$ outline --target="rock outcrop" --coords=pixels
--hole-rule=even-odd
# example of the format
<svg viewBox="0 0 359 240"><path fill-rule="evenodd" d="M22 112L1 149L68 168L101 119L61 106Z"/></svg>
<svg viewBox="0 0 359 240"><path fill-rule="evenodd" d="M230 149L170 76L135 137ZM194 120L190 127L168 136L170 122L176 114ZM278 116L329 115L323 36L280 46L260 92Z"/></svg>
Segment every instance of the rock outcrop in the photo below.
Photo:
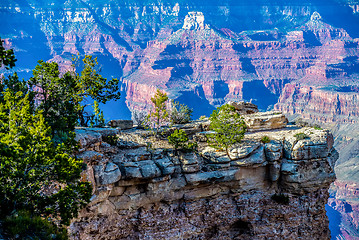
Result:
<svg viewBox="0 0 359 240"><path fill-rule="evenodd" d="M295 126L288 126L282 129L247 133L242 141L231 148L229 156L210 147L204 142L199 142L198 152L188 152L174 151L165 139L155 138L150 131L133 129L122 131L118 129L77 129L76 134L80 144L79 156L83 158L87 166L84 178L90 181L94 188L92 201L70 225L71 239L265 239L330 239L330 233L324 207L329 195L328 188L335 178L333 167L337 157L333 144L332 135L326 130L317 130L313 128L299 128ZM191 138L206 131L207 121L199 121L176 127L185 129ZM262 136L267 136L271 142L261 143Z"/></svg>

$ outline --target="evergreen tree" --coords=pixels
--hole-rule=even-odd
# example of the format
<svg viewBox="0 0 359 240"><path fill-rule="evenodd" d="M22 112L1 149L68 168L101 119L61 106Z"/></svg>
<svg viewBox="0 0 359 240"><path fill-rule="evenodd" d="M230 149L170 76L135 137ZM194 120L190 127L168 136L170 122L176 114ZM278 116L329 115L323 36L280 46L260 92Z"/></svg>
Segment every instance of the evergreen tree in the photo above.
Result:
<svg viewBox="0 0 359 240"><path fill-rule="evenodd" d="M214 110L210 117L210 129L216 133L209 135L208 143L213 147L221 150L225 150L228 157L230 158L229 149L232 145L239 142L244 136L246 129L246 125L243 119L233 106L226 104Z"/></svg>
<svg viewBox="0 0 359 240"><path fill-rule="evenodd" d="M15 57L13 50L14 49L10 49L6 50L3 46L3 41L0 37L0 68L4 68L9 69L15 66L15 62L18 60Z"/></svg>
<svg viewBox="0 0 359 240"><path fill-rule="evenodd" d="M168 114L166 104L167 99L168 101L168 97L166 93L165 92L161 92L158 88L157 91L154 97L151 98L152 103L154 104L154 108L152 112L150 113L149 117L153 119L157 134L159 128L168 118Z"/></svg>
<svg viewBox="0 0 359 240"><path fill-rule="evenodd" d="M78 66L83 70L79 73L73 72L67 72L63 75L60 74L58 64L54 62L49 63L43 61L39 61L33 72L33 76L28 82L30 87L36 94L35 98L39 109L43 110L44 117L52 129L53 133L73 131L75 126L79 120L81 126L86 126L91 119L91 115L86 117L85 110L86 105L83 104L87 98L91 98L98 102L105 103L109 100L114 99L119 99L120 95L118 83L117 79L108 80L99 74L98 64L97 59L90 56L86 56ZM73 61L78 63L78 58Z"/></svg>
<svg viewBox="0 0 359 240"><path fill-rule="evenodd" d="M0 167L0 197L1 215L5 216L17 211L24 210L31 212L32 214L50 216L54 219L58 220L63 224L69 224L70 219L77 216L77 211L88 203L91 195L91 188L89 183L81 182L79 180L82 167L82 161L71 156L74 149L73 143L69 142L58 144L56 147L52 140L51 135L51 130L46 124L42 112L38 111L33 112L29 100L29 94L24 94L21 92L13 93L7 89L4 94L4 101L0 103L0 154L1 158Z"/></svg>

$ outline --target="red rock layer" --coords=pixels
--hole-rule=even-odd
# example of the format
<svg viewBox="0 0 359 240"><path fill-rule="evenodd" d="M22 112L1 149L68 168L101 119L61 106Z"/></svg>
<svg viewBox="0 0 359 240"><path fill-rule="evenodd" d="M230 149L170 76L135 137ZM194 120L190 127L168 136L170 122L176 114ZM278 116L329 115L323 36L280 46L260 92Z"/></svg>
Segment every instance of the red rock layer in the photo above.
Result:
<svg viewBox="0 0 359 240"><path fill-rule="evenodd" d="M323 90L317 87L305 86L297 84L287 84L284 88L278 102L275 106L275 109L290 114L298 114L305 118L324 123L336 122L349 123L357 122L359 117L359 94L355 92L336 92Z"/></svg>
<svg viewBox="0 0 359 240"><path fill-rule="evenodd" d="M338 212L340 215L340 224L339 226L340 232L336 239L341 239L354 240L359 239L359 235L358 231L359 227L359 203L358 199L359 193L359 184L354 182L340 181L336 180L333 184L332 188L335 192L335 198L329 198L328 205Z"/></svg>

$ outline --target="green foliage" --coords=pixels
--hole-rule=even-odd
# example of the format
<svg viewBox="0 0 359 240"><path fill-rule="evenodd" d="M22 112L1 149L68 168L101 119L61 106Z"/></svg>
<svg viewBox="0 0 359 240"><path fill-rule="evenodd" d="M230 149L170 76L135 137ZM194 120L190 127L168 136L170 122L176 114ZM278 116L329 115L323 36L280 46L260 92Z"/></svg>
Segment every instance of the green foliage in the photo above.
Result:
<svg viewBox="0 0 359 240"><path fill-rule="evenodd" d="M9 69L15 66L15 61L16 63L17 59L15 59L15 55L14 54L13 49L4 50L6 49L3 46L3 41L0 37L0 68L6 67L4 68Z"/></svg>
<svg viewBox="0 0 359 240"><path fill-rule="evenodd" d="M199 120L206 120L208 118L204 115L200 116Z"/></svg>
<svg viewBox="0 0 359 240"><path fill-rule="evenodd" d="M107 136L103 136L102 138L104 142L108 143L112 146L116 146L117 145L117 141L118 139L117 135L109 135Z"/></svg>
<svg viewBox="0 0 359 240"><path fill-rule="evenodd" d="M83 69L79 75L74 73L77 85L77 94L82 97L86 97L88 96L97 101L104 104L108 101L113 99L117 100L120 98L119 85L119 80L115 78L108 80L100 74L101 70L98 64L97 58L93 58L92 56L87 55L82 59L82 63L79 64L79 57L73 58L74 66L78 67Z"/></svg>
<svg viewBox="0 0 359 240"><path fill-rule="evenodd" d="M264 136L261 138L261 142L265 144L265 143L269 143L271 141L269 137L268 136Z"/></svg>
<svg viewBox="0 0 359 240"><path fill-rule="evenodd" d="M210 118L211 123L210 124L210 129L214 131L214 134L209 134L208 143L213 147L221 150L225 150L229 158L230 157L229 152L229 147L234 144L240 142L243 137L246 130L246 125L243 119L235 109L235 108L227 104L220 107L213 111Z"/></svg>
<svg viewBox="0 0 359 240"><path fill-rule="evenodd" d="M193 142L188 142L189 140L187 135L184 130L180 129L175 129L175 130L168 138L169 143L174 146L175 150L192 151L194 151L197 147L197 143Z"/></svg>
<svg viewBox="0 0 359 240"><path fill-rule="evenodd" d="M275 194L271 196L271 199L278 203L286 205L290 204L289 203L289 196L284 194Z"/></svg>
<svg viewBox="0 0 359 240"><path fill-rule="evenodd" d="M172 100L172 106L170 114L170 119L173 124L182 124L190 122L193 110L188 107L187 105L181 104Z"/></svg>
<svg viewBox="0 0 359 240"><path fill-rule="evenodd" d="M94 113L91 117L90 122L90 126L93 127L102 127L106 124L105 123L103 112L104 111L100 110L98 102L95 99L93 109L94 109Z"/></svg>
<svg viewBox="0 0 359 240"><path fill-rule="evenodd" d="M49 63L40 60L33 71L33 76L28 82L30 89L34 91L38 108L42 110L47 123L49 124L54 134L60 131L73 131L75 126L79 121L81 126L87 126L93 115L87 115L85 112L86 105L83 105L86 99L90 98L95 100L97 105L99 103L106 103L108 100L121 98L117 79L112 79L108 81L99 74L98 64L97 59L90 56L85 56L80 65L78 57L72 60L82 69L81 73L71 72L67 72L61 76L59 69L58 64L54 62ZM97 106L95 117L97 117L98 123L101 124L101 112Z"/></svg>
<svg viewBox="0 0 359 240"><path fill-rule="evenodd" d="M319 125L315 125L312 127L316 130L322 130L322 126L321 128Z"/></svg>
<svg viewBox="0 0 359 240"><path fill-rule="evenodd" d="M76 94L76 82L72 75L68 73L61 77L58 64L54 62L48 63L43 61L39 61L38 64L33 71L33 77L28 82L30 89L34 92L37 108L42 111L47 123L51 128L55 135L58 131L73 131L75 126L77 123L80 99Z"/></svg>
<svg viewBox="0 0 359 240"><path fill-rule="evenodd" d="M164 122L168 120L168 113L166 105L166 101L168 100L168 96L165 92L161 92L158 88L155 96L151 98L152 103L154 104L154 108L151 112L149 116L149 121L151 122L155 122L153 123L157 133L159 128Z"/></svg>
<svg viewBox="0 0 359 240"><path fill-rule="evenodd" d="M39 216L33 216L28 212L24 211L20 211L20 212L12 215L5 218L2 225L5 237L11 239L37 239L50 240L54 239L59 240L64 240L68 239L66 229L60 229L53 223L46 220Z"/></svg>
<svg viewBox="0 0 359 240"><path fill-rule="evenodd" d="M1 215L9 215L12 211L26 210L33 214L40 215L47 215L57 219L63 224L67 225L72 218L77 216L78 209L84 206L88 203L91 196L91 188L89 184L84 182L79 182L82 165L82 161L72 157L75 142L73 135L65 142L55 145L51 137L51 130L46 124L42 112L38 111L33 112L30 105L29 98L29 94L24 95L21 91L14 94L8 90L4 94L4 101L0 103L0 154L1 158L0 169L0 195Z"/></svg>
<svg viewBox="0 0 359 240"><path fill-rule="evenodd" d="M58 231L56 226L68 225L71 219L77 216L79 209L83 207L89 202L92 190L89 183L80 181L83 162L73 156L77 146L73 130L78 118L78 114L83 107L81 103L86 95L80 95L79 89L88 87L82 85L77 81L78 77L73 73L66 73L61 76L57 64L40 61L33 72L33 77L27 82L19 80L17 74L1 79L0 84L0 219L6 232L11 238L28 239L66 239L66 232ZM7 51L4 56L0 54L1 67L13 67L15 60L12 56L12 51ZM4 49L0 44L0 52Z"/></svg>
<svg viewBox="0 0 359 240"><path fill-rule="evenodd" d="M309 139L310 138L307 134L303 133L298 133L293 136L298 140Z"/></svg>

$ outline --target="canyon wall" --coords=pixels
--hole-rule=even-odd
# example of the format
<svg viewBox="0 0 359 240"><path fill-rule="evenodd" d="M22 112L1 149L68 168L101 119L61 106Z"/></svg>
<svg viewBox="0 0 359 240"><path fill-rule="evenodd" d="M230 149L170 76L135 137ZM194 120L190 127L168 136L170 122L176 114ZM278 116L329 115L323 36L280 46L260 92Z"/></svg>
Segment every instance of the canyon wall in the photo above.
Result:
<svg viewBox="0 0 359 240"><path fill-rule="evenodd" d="M332 135L326 130L289 126L275 131L271 130L247 133L242 142L232 147L230 151L231 159L223 152L219 152L208 146L204 139L209 123L205 121L199 121L177 126L187 132L199 145L198 152L188 152L174 151L166 140L154 137L150 131L132 129L119 131L118 129L77 129L76 133L81 147L79 157L83 158L88 168L83 177L92 183L94 190L91 202L70 225L71 239L249 239L306 239L310 238L330 239L330 232L324 207L329 196L328 188L335 178L333 167L338 156L334 148ZM272 140L268 143L261 143L262 136L267 136ZM308 136L303 139L296 137L299 132ZM118 136L117 143L109 140L114 135Z"/></svg>
<svg viewBox="0 0 359 240"><path fill-rule="evenodd" d="M17 70L27 77L38 59L50 60L59 62L64 70L69 68L72 54L91 54L98 57L104 74L108 77L120 77L128 88L124 88L127 106L131 110L149 109L149 98L139 98L139 93L134 93L135 86L144 86L140 89L143 96L150 96L146 89L159 88L168 92L170 96L194 108L197 117L204 114L208 115L216 107L227 101L247 100L257 104L263 111L274 106L282 95L285 84L295 81L310 86L351 86L357 89L358 69L358 28L356 24L350 24L358 20L355 1L334 1L327 3L320 1L280 1L272 2L257 0L244 4L225 1L221 4L215 3L205 5L200 1L183 2L179 1L150 1L145 3L138 1L84 1L68 2L54 1L52 5L29 0L22 3L7 1L0 2L0 16L4 25L0 31L0 35L8 40L19 58ZM197 105L205 105L205 111ZM118 105L115 111L121 111ZM196 101L202 104L192 104Z"/></svg>
<svg viewBox="0 0 359 240"><path fill-rule="evenodd" d="M147 111L151 106L150 99L158 88L167 92L170 97L195 109L193 118L209 114L218 106L227 101L247 100L257 104L261 110L274 109L315 121L330 124L337 121L350 131L335 131L336 147L341 153L336 170L341 182L337 185L345 188L351 184L350 180L355 174L358 135L346 140L357 128L358 117L359 41L359 27L358 0L336 0L330 1L312 0L278 1L252 0L245 3L227 0L219 2L211 1L205 4L201 0L185 1L159 1L109 0L63 1L55 0L48 2L32 0L20 1L2 0L0 4L0 36L6 39L6 46L14 48L18 60L16 69L21 77L29 78L37 60L41 59L59 62L63 71L70 68L72 54L90 54L98 57L104 76L121 78L123 88L121 103L109 103L103 107L106 118L131 118L131 110ZM356 236L358 229L353 227L346 233ZM343 158L349 151L352 156ZM356 226L355 222L346 226Z"/></svg>

